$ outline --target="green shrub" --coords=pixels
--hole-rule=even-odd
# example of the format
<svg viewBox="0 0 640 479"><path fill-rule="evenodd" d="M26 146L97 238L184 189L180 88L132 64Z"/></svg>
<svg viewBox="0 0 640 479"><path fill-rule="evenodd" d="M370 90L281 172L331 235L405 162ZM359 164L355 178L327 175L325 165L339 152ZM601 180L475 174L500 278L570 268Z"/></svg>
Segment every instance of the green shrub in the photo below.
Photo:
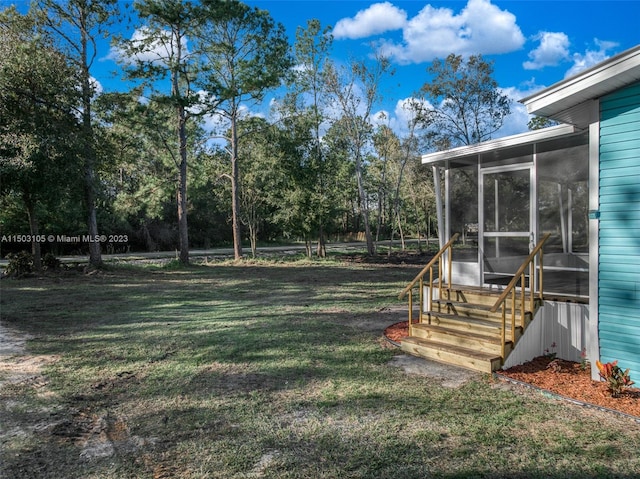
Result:
<svg viewBox="0 0 640 479"><path fill-rule="evenodd" d="M47 270L52 269L56 269L60 267L61 263L59 259L55 257L52 253L46 253L42 259L42 263L43 267Z"/></svg>
<svg viewBox="0 0 640 479"><path fill-rule="evenodd" d="M7 255L8 263L5 271L6 275L19 277L33 272L34 264L33 255L26 251L22 251L15 254L11 253Z"/></svg>

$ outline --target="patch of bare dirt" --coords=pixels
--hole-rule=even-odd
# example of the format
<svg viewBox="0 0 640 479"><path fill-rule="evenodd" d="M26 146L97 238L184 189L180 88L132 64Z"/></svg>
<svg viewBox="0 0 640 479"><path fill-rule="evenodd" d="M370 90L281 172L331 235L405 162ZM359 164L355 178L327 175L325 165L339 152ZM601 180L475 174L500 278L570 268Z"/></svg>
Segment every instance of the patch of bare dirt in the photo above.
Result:
<svg viewBox="0 0 640 479"><path fill-rule="evenodd" d="M87 462L108 458L118 454L137 454L140 450L152 447L158 442L158 438L144 438L131 434L126 418L116 416L104 411L97 413L88 407L80 408L59 404L54 401L44 408L24 401L23 394L33 391L39 397L56 397L48 388L49 379L42 374L43 367L59 359L58 356L29 355L25 347L27 337L0 324L0 453L4 454L6 446L21 438L37 437L50 446L48 450L53 451L56 444L71 444L78 448L80 461ZM24 461L18 458L5 470L0 463L0 477L7 471L7 477L36 477L37 464L25 455ZM136 374L124 371L109 379L92 384L92 389L103 392L137 380ZM14 414L15 409L29 408L29 414ZM158 477L175 477L171 476L153 476Z"/></svg>
<svg viewBox="0 0 640 479"><path fill-rule="evenodd" d="M617 398L612 398L605 382L591 380L591 368L589 364L584 364L541 356L527 363L497 372L501 376L534 386L558 395L581 402L614 410L640 418L640 388L628 388ZM400 343L404 337L408 337L408 320L391 325L384 330L385 337L394 342Z"/></svg>
<svg viewBox="0 0 640 479"><path fill-rule="evenodd" d="M47 384L48 381L41 373L42 368L46 365L58 360L58 356L44 355L25 355L25 343L30 337L26 335L22 335L0 324L0 386L28 382L33 384L37 387L41 387Z"/></svg>
<svg viewBox="0 0 640 479"><path fill-rule="evenodd" d="M112 456L116 454L134 453L143 447L155 444L158 440L154 438L142 438L131 434L126 420L120 417L114 417L108 414L99 415L86 410L76 411L71 417L67 417L51 426L48 431L50 435L62 442L71 442L80 448L80 460L89 461Z"/></svg>

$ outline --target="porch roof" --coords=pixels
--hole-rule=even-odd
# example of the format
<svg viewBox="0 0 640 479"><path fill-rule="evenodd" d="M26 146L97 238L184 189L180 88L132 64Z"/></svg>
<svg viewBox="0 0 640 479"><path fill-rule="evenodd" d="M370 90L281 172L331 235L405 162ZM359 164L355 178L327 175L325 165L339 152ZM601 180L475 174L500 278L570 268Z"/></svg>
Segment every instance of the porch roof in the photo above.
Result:
<svg viewBox="0 0 640 479"><path fill-rule="evenodd" d="M572 124L580 128L585 128L593 119L589 117L593 110L590 106L591 102L601 97L630 84L640 81L640 44L592 67L534 94L520 100L527 108L528 113L535 115L554 119L563 123Z"/></svg>
<svg viewBox="0 0 640 479"><path fill-rule="evenodd" d="M480 155L490 153L493 155L503 153L509 154L509 150L516 151L524 146L572 135L580 131L572 125L558 125L551 127L527 132L471 145L464 146L448 150L426 154L421 156L423 164L442 165L445 161Z"/></svg>

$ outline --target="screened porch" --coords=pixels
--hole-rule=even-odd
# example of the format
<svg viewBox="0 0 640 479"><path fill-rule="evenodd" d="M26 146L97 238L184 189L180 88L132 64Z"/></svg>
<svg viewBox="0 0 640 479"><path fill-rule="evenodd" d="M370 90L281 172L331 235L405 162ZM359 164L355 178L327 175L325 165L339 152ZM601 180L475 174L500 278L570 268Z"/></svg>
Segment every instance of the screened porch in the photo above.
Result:
<svg viewBox="0 0 640 479"><path fill-rule="evenodd" d="M438 208L438 219L442 245L455 233L461 235L452 257L452 274L454 283L499 289L506 284L540 238L547 233L551 235L544 248L544 296L587 301L589 290L589 213L588 209L589 149L588 133L566 125L555 127L422 156L423 163L433 167L436 190L442 193ZM539 275L539 264L534 274Z"/></svg>

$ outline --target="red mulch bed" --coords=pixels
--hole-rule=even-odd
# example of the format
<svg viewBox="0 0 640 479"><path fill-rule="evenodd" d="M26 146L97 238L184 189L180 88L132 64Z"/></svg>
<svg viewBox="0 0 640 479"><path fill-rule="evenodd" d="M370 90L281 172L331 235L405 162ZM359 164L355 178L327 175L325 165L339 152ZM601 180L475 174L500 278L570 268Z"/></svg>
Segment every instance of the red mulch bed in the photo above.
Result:
<svg viewBox="0 0 640 479"><path fill-rule="evenodd" d="M640 388L628 388L617 398L612 398L605 382L592 380L590 365L586 363L586 367L578 363L559 359L555 363L556 367L548 367L553 358L540 356L527 363L498 372L499 375L525 383L577 401L614 410L640 418ZM385 329L384 335L390 340L397 343L408 335L408 321L394 324Z"/></svg>
<svg viewBox="0 0 640 479"><path fill-rule="evenodd" d="M408 336L408 321L396 323L386 328L384 332L385 337L393 342L400 343L403 338Z"/></svg>

